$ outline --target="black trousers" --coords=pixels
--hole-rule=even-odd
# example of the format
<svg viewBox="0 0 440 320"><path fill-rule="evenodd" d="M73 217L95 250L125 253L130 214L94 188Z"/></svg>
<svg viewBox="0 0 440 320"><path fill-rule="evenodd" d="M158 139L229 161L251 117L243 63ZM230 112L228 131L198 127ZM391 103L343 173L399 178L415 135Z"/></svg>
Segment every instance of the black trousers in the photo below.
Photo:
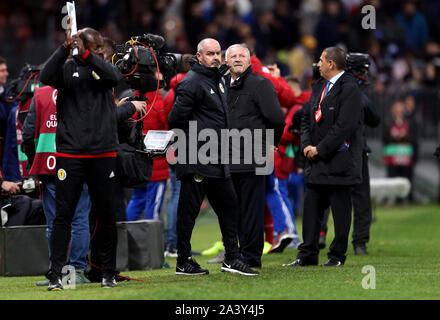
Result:
<svg viewBox="0 0 440 320"><path fill-rule="evenodd" d="M351 194L354 214L353 225L352 242L354 246L364 246L370 240L370 228L372 220L372 212L370 188L370 180L368 162L368 154L363 152L362 171L363 182L360 184L354 185L351 190Z"/></svg>
<svg viewBox="0 0 440 320"><path fill-rule="evenodd" d="M258 175L253 172L248 173L232 173L232 178L235 190L237 194L239 203L238 226L239 247L242 258L248 265L255 267L261 267L261 260L264 244L264 216L265 194L265 184L266 176Z"/></svg>
<svg viewBox="0 0 440 320"><path fill-rule="evenodd" d="M344 263L346 258L345 254L347 250L348 238L351 225L351 205L350 186L320 185L307 184L304 201L303 228L303 242L299 247L299 252L298 257L311 264L318 264L318 259L319 249L318 245L321 226L325 210L330 206L332 210L335 228L335 237L329 249L328 257L336 259Z"/></svg>
<svg viewBox="0 0 440 320"><path fill-rule="evenodd" d="M98 158L88 159L66 158L57 158L56 201L56 216L54 221L51 239L51 246L52 250L51 254L52 270L56 275L61 275L61 271L66 261L67 250L70 239L72 219L79 199L84 182L87 182L90 197L93 209L99 224L95 235L97 240L96 245L101 261L104 274L114 274L116 266L116 257L117 235L115 219L115 207L114 203L115 195L115 158Z"/></svg>
<svg viewBox="0 0 440 320"><path fill-rule="evenodd" d="M181 179L181 187L178 205L178 213L176 226L177 234L178 263L182 263L188 259L191 255L191 246L190 242L193 229L203 200L206 195L214 211L217 214L225 248L225 259L229 261L239 257L237 229L238 201L231 178L223 179L205 177L202 182L195 182L193 174L186 174Z"/></svg>
<svg viewBox="0 0 440 320"><path fill-rule="evenodd" d="M368 154L364 152L363 154L362 169L362 174L363 180L361 184L356 184L351 187L351 193L353 208L353 225L352 242L354 246L364 246L370 240L370 230L372 219L372 211L370 189L370 180L368 162ZM321 231L327 233L327 226L329 215L329 210L326 210L323 220Z"/></svg>

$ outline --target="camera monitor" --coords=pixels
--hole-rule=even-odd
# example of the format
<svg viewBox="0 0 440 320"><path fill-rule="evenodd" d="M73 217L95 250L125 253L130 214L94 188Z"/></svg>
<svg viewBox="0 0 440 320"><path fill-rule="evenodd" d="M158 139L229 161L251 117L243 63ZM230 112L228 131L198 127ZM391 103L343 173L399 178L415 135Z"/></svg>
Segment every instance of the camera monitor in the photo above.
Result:
<svg viewBox="0 0 440 320"><path fill-rule="evenodd" d="M144 139L145 150L147 153L165 155L169 146L173 141L174 133L173 131L157 130L149 130L147 134Z"/></svg>

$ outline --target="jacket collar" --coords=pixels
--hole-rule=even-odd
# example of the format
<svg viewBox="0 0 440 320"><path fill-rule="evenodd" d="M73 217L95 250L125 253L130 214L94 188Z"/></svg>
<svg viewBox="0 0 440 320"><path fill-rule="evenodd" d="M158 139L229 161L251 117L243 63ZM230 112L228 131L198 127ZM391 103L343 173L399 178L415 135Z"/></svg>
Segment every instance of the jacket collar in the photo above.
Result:
<svg viewBox="0 0 440 320"><path fill-rule="evenodd" d="M232 77L229 73L226 79L227 86L233 88L241 88L243 85L244 81L251 72L252 74L252 66L249 66L241 75L238 79L235 80L232 86L231 85L231 79Z"/></svg>
<svg viewBox="0 0 440 320"><path fill-rule="evenodd" d="M346 81L351 79L351 80L355 81L354 76L353 76L348 72L344 72L340 77L336 83L334 83L332 88L325 97L323 101L323 103L326 99L335 95L338 93L341 86ZM327 83L327 80L321 78L313 85L313 89L317 89L319 93L321 93Z"/></svg>
<svg viewBox="0 0 440 320"><path fill-rule="evenodd" d="M191 70L197 73L199 73L206 76L206 77L213 78L221 78L225 72L230 68L224 65L223 64L220 68L212 67L206 67L200 64L196 56L192 56L189 61L191 68Z"/></svg>

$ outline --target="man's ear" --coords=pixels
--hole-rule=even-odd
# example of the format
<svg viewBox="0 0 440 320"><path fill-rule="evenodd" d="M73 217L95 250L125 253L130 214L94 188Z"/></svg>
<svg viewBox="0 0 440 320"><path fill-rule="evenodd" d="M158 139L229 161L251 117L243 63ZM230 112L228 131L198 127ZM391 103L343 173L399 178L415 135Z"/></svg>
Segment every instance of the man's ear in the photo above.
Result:
<svg viewBox="0 0 440 320"><path fill-rule="evenodd" d="M202 55L198 52L197 51L196 55L199 62L200 64L201 60L200 62L201 56Z"/></svg>

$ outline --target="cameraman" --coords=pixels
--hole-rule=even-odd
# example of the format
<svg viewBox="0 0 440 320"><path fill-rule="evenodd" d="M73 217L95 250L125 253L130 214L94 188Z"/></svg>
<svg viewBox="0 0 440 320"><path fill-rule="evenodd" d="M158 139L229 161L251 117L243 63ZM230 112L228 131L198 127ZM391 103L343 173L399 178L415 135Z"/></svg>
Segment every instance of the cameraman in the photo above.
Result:
<svg viewBox="0 0 440 320"><path fill-rule="evenodd" d="M81 29L75 36L70 37L70 29L66 33L66 40L49 59L40 74L41 82L58 89L57 105L56 170L57 174L56 187L56 213L51 240L51 259L52 265L47 275L50 281L48 290L62 290L61 271L66 259L72 220L84 182L87 182L92 205L95 209L100 225L97 231L98 247L103 269L102 287L113 287L117 285L115 278L117 234L115 219L115 176L117 133L116 108L111 91L122 78L119 69L103 59L103 39L99 32L90 28ZM73 48L78 48L78 55L72 59L68 59L70 52Z"/></svg>

